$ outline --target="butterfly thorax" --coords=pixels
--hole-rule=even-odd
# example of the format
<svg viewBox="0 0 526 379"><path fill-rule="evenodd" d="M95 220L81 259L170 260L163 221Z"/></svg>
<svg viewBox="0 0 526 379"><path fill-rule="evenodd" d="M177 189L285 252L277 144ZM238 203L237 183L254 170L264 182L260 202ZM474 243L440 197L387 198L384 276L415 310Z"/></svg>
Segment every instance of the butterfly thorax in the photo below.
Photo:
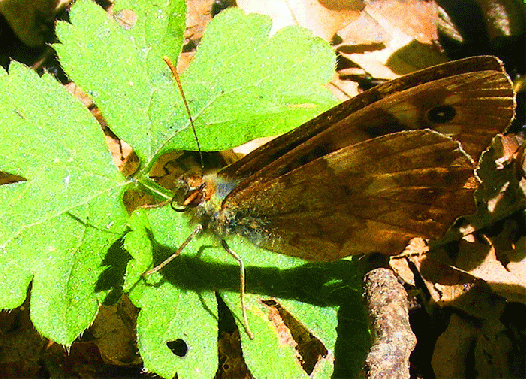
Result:
<svg viewBox="0 0 526 379"><path fill-rule="evenodd" d="M235 234L246 237L256 244L262 239L269 239L268 233L264 227L265 223L260 216L251 214L245 210L240 212L240 210L229 207L224 207L224 201L233 189L237 186L239 182L216 174L209 174L199 178L186 179L187 190L182 204L185 208L185 211L191 216L193 220L203 225L204 229L224 237Z"/></svg>

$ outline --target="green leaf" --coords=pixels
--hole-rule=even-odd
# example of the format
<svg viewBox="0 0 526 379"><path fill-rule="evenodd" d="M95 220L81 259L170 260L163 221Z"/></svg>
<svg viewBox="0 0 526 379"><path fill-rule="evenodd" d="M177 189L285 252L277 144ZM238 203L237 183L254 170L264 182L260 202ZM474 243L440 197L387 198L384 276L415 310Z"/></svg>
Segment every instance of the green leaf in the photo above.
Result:
<svg viewBox="0 0 526 379"><path fill-rule="evenodd" d="M321 87L331 80L335 66L334 53L324 41L311 35L310 31L296 27L284 28L269 38L271 23L270 18L255 14L245 16L241 10L234 9L222 13L211 21L201 42L194 60L182 77L183 85L197 129L200 143L205 150L220 150L236 146L257 137L281 134L292 129L336 104L330 92ZM182 132L172 126L172 131L169 135L171 143L189 150L196 148L190 131ZM157 117L157 123L168 128L177 120L183 119L178 124L186 126L188 122L185 114L175 110L165 118L163 112L153 112ZM162 98L173 99L179 97L175 93Z"/></svg>
<svg viewBox="0 0 526 379"><path fill-rule="evenodd" d="M205 234L193 240L180 255L159 272L139 280L136 272L144 272L144 267L151 267L152 257L156 265L172 254L193 230L194 226L184 215L173 211L169 206L157 209L136 211L130 221L135 234L128 234L126 245L137 261L129 267L128 276L137 279L127 283L132 301L142 310L138 323L139 349L147 368L165 377L172 377L176 371L182 378L211 377L217 368L217 313L213 290L219 291L234 314L240 327L245 360L255 377L307 377L298 362L294 348L280 344L277 331L269 321L268 310L259 300L274 297L304 324L334 354L337 336L336 328L343 330L348 321L338 318L338 306L344 304L359 306L361 297L361 279L359 266L349 260L323 264L312 264L257 248L239 237L228 239L229 244L242 258L246 267L247 293L245 300L249 325L255 337L252 341L244 334L239 299L239 268L234 260L222 249L218 238L212 234ZM190 350L184 359L175 355L168 349L166 342L183 339ZM320 373L315 377L327 377L332 370L325 369L325 376ZM150 246L148 254L144 254L144 246ZM134 273L134 267L141 267ZM133 246L143 246L136 250Z"/></svg>
<svg viewBox="0 0 526 379"><path fill-rule="evenodd" d="M335 63L334 54L328 45L305 30L297 27L286 28L269 38L270 18L259 15L245 16L240 9L222 13L211 21L192 64L182 76L183 86L197 130L202 150L222 150L236 146L258 137L281 134L288 131L336 104L335 98L321 86L331 79ZM104 12L91 2L79 1L71 12L72 24L61 23L57 29L62 45L56 45L62 63L73 80L91 96L100 108L112 130L132 146L146 167L151 167L152 161L162 153L175 149L196 150L196 145L180 95L168 70L161 58L166 55L173 59L180 52L180 37L172 38L173 45L163 42L162 33L178 35L182 26L181 1L151 3L142 1L115 5L120 9L129 6L138 15L137 24L126 29L113 22ZM111 73L101 69L101 62L112 69ZM166 21L160 25L159 18Z"/></svg>
<svg viewBox="0 0 526 379"><path fill-rule="evenodd" d="M9 76L4 71L0 76L0 100L3 123L0 144L0 171L18 174L27 181L0 186L0 216L3 221L0 225L0 303L2 308L12 308L21 304L26 296L28 284L32 279L31 302L31 319L39 332L57 342L68 345L92 323L105 292L95 290L104 267L102 263L109 246L122 236L127 217L121 198L126 181L114 165L99 126L89 112L58 83L47 75L42 78L24 66L12 62Z"/></svg>
<svg viewBox="0 0 526 379"><path fill-rule="evenodd" d="M97 105L114 132L132 146L143 162L153 158L151 134L155 126L151 125L149 115L152 97L158 86L172 83L160 55L175 57L180 53L184 25L185 1L139 1L132 3L137 16L137 23L127 28L121 27L93 2L84 0L76 3L71 12L71 23L58 23L57 32L62 43L54 46L58 52L63 66L70 77L90 95Z"/></svg>

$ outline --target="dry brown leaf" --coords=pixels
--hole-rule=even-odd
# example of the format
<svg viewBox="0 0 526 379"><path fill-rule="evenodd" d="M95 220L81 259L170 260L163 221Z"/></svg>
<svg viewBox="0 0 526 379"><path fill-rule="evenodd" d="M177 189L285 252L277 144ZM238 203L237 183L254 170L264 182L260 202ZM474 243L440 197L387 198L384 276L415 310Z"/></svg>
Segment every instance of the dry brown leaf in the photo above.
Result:
<svg viewBox="0 0 526 379"><path fill-rule="evenodd" d="M452 315L447 329L438 339L436 343L432 359L432 365L437 379L461 378L465 377L466 368L466 364L471 347L476 337L477 331L476 327L469 322L455 315Z"/></svg>
<svg viewBox="0 0 526 379"><path fill-rule="evenodd" d="M435 1L419 0L370 0L365 3L367 3L367 12L374 17L381 17L389 23L390 27L399 29L404 33L411 36L419 42L427 44L431 44L437 39L436 20L438 16L438 10Z"/></svg>
<svg viewBox="0 0 526 379"><path fill-rule="evenodd" d="M522 258L517 255L517 260L510 259L516 254L516 246L512 246L512 239L508 234L504 232L500 239L501 245L500 253L497 255L496 250L498 246L493 245L489 240L487 244L477 241L471 243L465 242L461 244L461 248L455 263L455 267L461 269L477 278L482 279L498 294L506 298L511 301L516 301L526 303L526 258L523 253ZM517 247L524 252L524 242L520 242L522 246ZM504 227L504 231L508 230Z"/></svg>
<svg viewBox="0 0 526 379"><path fill-rule="evenodd" d="M271 17L273 21L271 35L283 27L293 25L299 25L309 29L316 35L328 41L330 41L336 32L354 19L358 17L364 6L363 2L359 0L346 0L342 1L328 0L270 0L266 1L252 0L238 0L237 5L247 13L258 13L267 15Z"/></svg>
<svg viewBox="0 0 526 379"><path fill-rule="evenodd" d="M438 16L437 8L434 2L418 0L403 1L395 0L385 1L368 1L362 16L339 32L342 42L338 48L343 55L358 64L374 77L385 79L392 79L407 73L444 62L448 59L432 46L436 38L436 32L435 21ZM369 51L364 51L366 46L369 46Z"/></svg>
<svg viewBox="0 0 526 379"><path fill-rule="evenodd" d="M31 324L29 313L29 302L26 298L24 305L10 311L0 311L0 368L2 371L2 375L30 375L30 373L38 371L38 361L41 357L42 352L46 346L47 340L38 333Z"/></svg>
<svg viewBox="0 0 526 379"><path fill-rule="evenodd" d="M502 323L495 321L490 322L484 322L478 330L476 342L474 350L474 369L479 375L479 377L510 378L516 377L516 372L513 372L514 360L521 357L514 357L514 348L513 343L508 336L509 332Z"/></svg>
<svg viewBox="0 0 526 379"><path fill-rule="evenodd" d="M426 256L410 256L408 258L415 266L419 272L433 301L440 306L450 306L458 309L474 317L482 319L498 319L503 311L505 304L505 300L493 292L490 286L484 281L475 277L468 273L436 261Z"/></svg>
<svg viewBox="0 0 526 379"><path fill-rule="evenodd" d="M136 333L135 330L135 324L138 311L125 295L116 304L109 306L101 306L98 314L93 324L89 329L90 336L93 336L93 341L97 346L104 361L108 364L120 366L128 366L136 364L140 364L141 360L137 352L137 348L135 344Z"/></svg>
<svg viewBox="0 0 526 379"><path fill-rule="evenodd" d="M482 188L477 195L478 201L485 206L486 215L481 209L474 220L471 221L476 229L492 224L496 221L504 218L525 207L526 207L526 179L522 168L524 164L523 159L524 143L520 137L512 134L508 135L502 135L498 134L494 139L487 152L483 155L477 172L482 181Z"/></svg>
<svg viewBox="0 0 526 379"><path fill-rule="evenodd" d="M510 337L510 331L506 329L504 325L497 320L485 321L478 324L460 316L453 314L450 319L447 329L437 340L432 359L432 363L436 378L450 378L465 377L466 372L477 372L479 377L494 378L511 378L517 376L516 363L522 358L517 355L516 347Z"/></svg>

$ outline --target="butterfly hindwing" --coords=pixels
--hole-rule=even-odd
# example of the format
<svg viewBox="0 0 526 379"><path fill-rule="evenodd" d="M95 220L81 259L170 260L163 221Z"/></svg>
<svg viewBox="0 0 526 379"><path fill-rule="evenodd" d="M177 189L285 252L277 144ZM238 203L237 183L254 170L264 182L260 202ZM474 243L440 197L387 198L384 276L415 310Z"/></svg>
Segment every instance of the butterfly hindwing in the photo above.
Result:
<svg viewBox="0 0 526 379"><path fill-rule="evenodd" d="M379 137L346 147L311 162L284 175L265 182L255 182L244 191L228 197L223 205L228 209L234 209L247 220L258 220L256 229L244 234L261 246L285 254L318 261L334 260L353 254L379 252L386 254L396 254L402 250L412 237L440 237L459 215L474 211L472 194L474 189L472 162L455 141L436 132L426 130L397 133Z"/></svg>

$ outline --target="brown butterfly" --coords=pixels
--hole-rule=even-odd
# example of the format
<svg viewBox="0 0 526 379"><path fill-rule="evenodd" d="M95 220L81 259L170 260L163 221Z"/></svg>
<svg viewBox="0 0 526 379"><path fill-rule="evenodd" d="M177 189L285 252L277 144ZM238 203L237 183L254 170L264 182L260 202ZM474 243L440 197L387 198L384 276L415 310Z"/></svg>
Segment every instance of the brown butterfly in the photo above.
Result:
<svg viewBox="0 0 526 379"><path fill-rule="evenodd" d="M183 203L205 229L213 231L222 237L232 234L241 234L257 245L279 253L315 261L330 261L354 254L378 252L389 255L400 253L412 237L435 238L441 237L456 218L474 211L473 192L477 186L474 174L474 164L496 134L503 131L509 124L514 115L514 96L511 84L499 60L493 57L483 56L456 61L422 70L375 87L335 107L288 133L271 141L213 176L194 179Z"/></svg>
<svg viewBox="0 0 526 379"><path fill-rule="evenodd" d="M440 238L457 217L474 212L473 192L478 187L473 164L490 143L494 135L506 129L514 115L514 95L511 83L498 58L483 56L456 61L422 70L375 87L329 110L296 129L273 140L216 174L186 180L187 190L182 204L199 225L178 251L204 229L219 235L226 250L237 257L227 246L223 238L231 234L242 235L257 245L276 252L313 261L331 261L350 255L376 252L393 255L401 252L413 237ZM170 259L148 272L156 271L167 263Z"/></svg>

